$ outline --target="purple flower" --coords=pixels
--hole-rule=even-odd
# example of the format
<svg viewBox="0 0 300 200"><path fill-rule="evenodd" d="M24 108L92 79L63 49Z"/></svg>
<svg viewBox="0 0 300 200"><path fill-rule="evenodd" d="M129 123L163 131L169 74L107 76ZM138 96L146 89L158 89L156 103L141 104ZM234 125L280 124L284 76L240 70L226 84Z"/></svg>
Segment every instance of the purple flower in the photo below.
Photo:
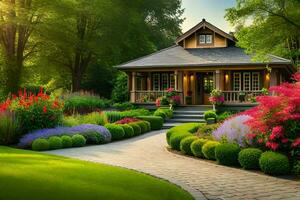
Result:
<svg viewBox="0 0 300 200"><path fill-rule="evenodd" d="M241 115L234 117L227 120L217 129L212 133L213 137L217 140L225 140L229 142L233 142L238 144L241 146L245 146L246 133L247 135L250 131L250 128L244 123L250 119L251 119L251 117L247 115Z"/></svg>
<svg viewBox="0 0 300 200"><path fill-rule="evenodd" d="M88 133L92 131L97 133L103 136L105 140L105 142L110 142L111 140L111 135L109 131L103 126L88 124L84 124L82 125L71 127L58 127L49 129L45 129L37 130L23 136L20 140L18 146L23 147L29 147L35 139L42 138L48 138L52 136L68 135L71 136L76 134L80 134L84 136Z"/></svg>

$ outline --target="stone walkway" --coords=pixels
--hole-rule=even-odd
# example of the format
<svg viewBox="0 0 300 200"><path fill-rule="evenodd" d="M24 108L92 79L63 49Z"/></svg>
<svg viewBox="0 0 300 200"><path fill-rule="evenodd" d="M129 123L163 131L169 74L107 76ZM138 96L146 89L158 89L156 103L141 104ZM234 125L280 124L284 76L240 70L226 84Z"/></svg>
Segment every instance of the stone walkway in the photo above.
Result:
<svg viewBox="0 0 300 200"><path fill-rule="evenodd" d="M254 199L265 200L272 200L283 199L296 200L300 199L300 180L292 180L268 176L248 171L218 165L209 162L180 155L170 152L166 148L165 131L156 131L134 138L118 142L102 145L52 151L48 153L81 159L95 162L99 162L132 169L166 179L182 187L191 193L197 199L208 199L213 200L222 199L239 200L243 199L248 200Z"/></svg>

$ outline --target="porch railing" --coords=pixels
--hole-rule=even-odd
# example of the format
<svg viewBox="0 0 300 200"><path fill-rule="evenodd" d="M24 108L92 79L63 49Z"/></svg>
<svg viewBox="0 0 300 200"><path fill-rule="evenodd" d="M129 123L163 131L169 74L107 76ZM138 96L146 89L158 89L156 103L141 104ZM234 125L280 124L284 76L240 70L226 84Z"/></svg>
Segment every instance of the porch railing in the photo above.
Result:
<svg viewBox="0 0 300 200"><path fill-rule="evenodd" d="M148 90L142 91L138 90L140 91L131 91L131 94L134 95L136 104L137 103L153 103L157 100L156 99L165 95L166 95L167 92L165 91L156 91ZM177 95L181 97L181 102L183 102L183 92L179 91L176 91Z"/></svg>
<svg viewBox="0 0 300 200"><path fill-rule="evenodd" d="M222 91L222 92L224 96L224 103L254 103L256 97L261 95L264 93L261 91Z"/></svg>

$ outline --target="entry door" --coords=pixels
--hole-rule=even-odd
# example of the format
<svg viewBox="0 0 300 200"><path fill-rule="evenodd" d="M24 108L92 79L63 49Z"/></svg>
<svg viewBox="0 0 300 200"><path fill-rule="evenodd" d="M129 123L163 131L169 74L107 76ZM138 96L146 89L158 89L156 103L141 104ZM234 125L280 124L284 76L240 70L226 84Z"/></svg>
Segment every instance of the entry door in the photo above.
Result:
<svg viewBox="0 0 300 200"><path fill-rule="evenodd" d="M202 105L209 105L210 103L208 99L209 99L210 94L214 87L213 74L212 72L207 72L203 73L197 73L197 91L196 100L197 104Z"/></svg>

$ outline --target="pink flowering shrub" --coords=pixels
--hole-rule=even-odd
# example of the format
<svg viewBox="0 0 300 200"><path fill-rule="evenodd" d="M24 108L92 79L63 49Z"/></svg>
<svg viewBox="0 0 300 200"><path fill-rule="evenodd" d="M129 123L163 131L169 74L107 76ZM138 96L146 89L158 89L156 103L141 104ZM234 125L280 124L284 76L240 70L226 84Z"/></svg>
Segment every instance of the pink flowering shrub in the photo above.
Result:
<svg viewBox="0 0 300 200"><path fill-rule="evenodd" d="M174 89L175 88L169 88L164 92L166 92L164 96L157 98L155 104L156 102L156 106L159 107L163 105L170 105L170 104L174 106L176 106L180 104L181 102L181 98Z"/></svg>
<svg viewBox="0 0 300 200"><path fill-rule="evenodd" d="M258 96L257 101L259 105L243 113L253 117L245 123L250 127L251 133L247 135L247 138L252 140L258 145L271 150L284 152L291 157L300 157L300 73L293 75L294 83L284 83L278 86L274 86L270 88L270 92L275 94L272 96Z"/></svg>
<svg viewBox="0 0 300 200"><path fill-rule="evenodd" d="M214 89L210 94L209 100L211 104L216 105L220 105L224 103L224 99L225 100L221 90Z"/></svg>
<svg viewBox="0 0 300 200"><path fill-rule="evenodd" d="M140 120L135 118L131 118L127 117L128 118L125 118L115 122L117 124L128 124L134 122L140 121Z"/></svg>

